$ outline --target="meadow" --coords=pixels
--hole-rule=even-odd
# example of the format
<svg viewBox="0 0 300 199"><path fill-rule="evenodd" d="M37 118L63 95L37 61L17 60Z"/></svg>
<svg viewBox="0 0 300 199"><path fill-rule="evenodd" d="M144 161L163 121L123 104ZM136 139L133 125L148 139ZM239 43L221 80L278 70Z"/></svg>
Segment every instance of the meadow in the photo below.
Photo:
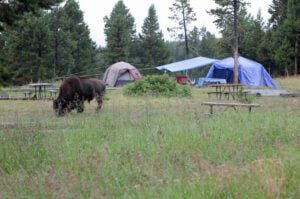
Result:
<svg viewBox="0 0 300 199"><path fill-rule="evenodd" d="M97 113L95 100L86 105L86 110L80 114L72 112L65 117L55 117L52 108L52 101L0 101L0 198L136 198L300 198L300 169L299 137L300 123L300 98L262 97L255 98L255 103L259 103L262 107L254 109L250 115L246 109L217 108L214 115L209 115L209 107L200 106L203 100L211 100L206 93L208 89L194 88L192 97L186 98L140 97L130 97L122 95L122 90L107 92L103 109ZM281 88L299 92L300 77L288 79L276 79Z"/></svg>

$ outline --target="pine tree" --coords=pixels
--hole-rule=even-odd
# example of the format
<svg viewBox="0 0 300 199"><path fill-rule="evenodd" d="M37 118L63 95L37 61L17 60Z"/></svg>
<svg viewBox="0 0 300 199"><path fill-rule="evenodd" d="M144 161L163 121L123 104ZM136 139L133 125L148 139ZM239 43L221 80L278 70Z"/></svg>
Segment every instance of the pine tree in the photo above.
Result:
<svg viewBox="0 0 300 199"><path fill-rule="evenodd" d="M267 67L270 74L274 74L275 71L276 73L276 68L274 68L275 64L274 55L272 51L273 47L272 36L272 30L268 27L261 40L261 42L257 47L256 55L256 59L266 67Z"/></svg>
<svg viewBox="0 0 300 199"><path fill-rule="evenodd" d="M168 31L172 33L173 35L181 40L184 39L185 45L186 54L186 58L190 57L189 52L189 43L188 38L189 30L189 26L192 22L196 20L195 15L196 15L193 10L190 4L190 0L175 0L175 2L171 5L173 6L169 8L173 15L169 17L169 19L174 20L178 25L174 27L170 28L168 28ZM177 31L181 31L181 33L179 32Z"/></svg>
<svg viewBox="0 0 300 199"><path fill-rule="evenodd" d="M190 32L188 36L188 38L190 42L190 53L192 56L193 57L199 56L200 55L199 51L200 41L201 33L199 29L195 26L194 27ZM203 28L205 28L204 26Z"/></svg>
<svg viewBox="0 0 300 199"><path fill-rule="evenodd" d="M41 9L50 9L54 6L62 2L64 0L29 0L26 1L22 0L17 0L9 1L4 0L0 1L0 32L3 31L5 26L9 25L13 25L15 21L21 19L23 14L27 12L35 13L39 13L40 8Z"/></svg>
<svg viewBox="0 0 300 199"><path fill-rule="evenodd" d="M204 27L202 27L200 31L201 40L200 41L199 55L202 56L206 57L219 58L219 51L218 40L215 35L211 33Z"/></svg>
<svg viewBox="0 0 300 199"><path fill-rule="evenodd" d="M0 1L0 68L4 69L0 73L0 84L4 85L13 81L13 73L17 72L8 64L9 60L7 58L8 44L7 37L11 37L8 32L11 32L13 27L16 26L18 21L24 19L24 13L32 13L38 16L41 14L40 9L47 10L52 9L53 6L57 5L64 0L34 0L26 1L16 0L10 1L4 0Z"/></svg>
<svg viewBox="0 0 300 199"><path fill-rule="evenodd" d="M76 47L76 42L72 38L71 32L70 32L64 28L65 18L65 16L62 8L57 8L53 10L53 12L48 16L49 18L50 24L49 24L51 32L51 48L52 50L50 55L51 57L49 61L50 62L52 66L52 70L53 78L66 76L71 70L75 65L75 61L72 53Z"/></svg>
<svg viewBox="0 0 300 199"><path fill-rule="evenodd" d="M80 74L88 74L92 67L93 43L89 36L90 33L88 27L85 23L83 19L83 14L79 7L78 3L74 0L68 0L62 10L63 14L64 21L61 27L64 32L68 32L70 35L72 40L75 44L72 50L72 54L74 61L73 67L68 69L68 74L73 74L81 72ZM84 71L87 73L82 73Z"/></svg>
<svg viewBox="0 0 300 199"><path fill-rule="evenodd" d="M287 15L287 10L288 0L272 0L272 4L271 4L269 9L268 11L271 15L269 21L273 28L275 29L282 24L285 19Z"/></svg>
<svg viewBox="0 0 300 199"><path fill-rule="evenodd" d="M233 46L233 39L234 25L233 0L228 1L222 0L215 0L215 2L219 7L210 10L208 13L215 17L214 23L220 31L222 35L222 37L220 41L219 40L220 52L220 56L226 57L234 55L233 54L234 49ZM245 4L246 5L243 1L239 1L238 6L238 11L239 15L238 22L238 30L239 40L240 42L243 37L244 33L244 29L241 27L246 27L242 24L246 23L247 19L247 12L245 8ZM238 47L241 48L241 46Z"/></svg>
<svg viewBox="0 0 300 199"><path fill-rule="evenodd" d="M22 83L32 81L37 81L41 79L49 78L50 76L47 72L50 67L49 63L47 62L50 51L50 31L48 27L47 22L41 17L37 17L30 14L25 14L22 20L19 20L16 25L16 28L11 29L8 33L8 39L7 37L8 45L6 46L7 50L7 57L10 68L14 73L14 78L17 82L15 83Z"/></svg>
<svg viewBox="0 0 300 199"><path fill-rule="evenodd" d="M271 18L270 22L272 34L271 41L272 48L270 50L274 56L275 68L281 74L289 75L294 68L294 75L298 74L299 47L298 42L299 44L300 10L300 2L296 0L274 0L269 11L271 14Z"/></svg>
<svg viewBox="0 0 300 199"><path fill-rule="evenodd" d="M293 48L286 36L280 43L279 48L276 49L274 54L275 62L277 63L277 67L280 71L284 71L284 75L287 76L289 76L293 63L292 60L293 52Z"/></svg>
<svg viewBox="0 0 300 199"><path fill-rule="evenodd" d="M238 50L239 46L238 43L239 39L238 39L240 23L239 19L242 17L245 17L246 13L247 13L245 7L246 3L242 0L227 0L229 1L221 0L215 0L215 3L221 6L215 9L211 9L209 13L217 17L217 19L213 22L218 26L216 27L221 28L222 35L227 37L227 41L231 40L230 38L232 34L233 36L232 40L233 39L234 63L234 83L238 83ZM228 31L228 30L233 30L229 32Z"/></svg>
<svg viewBox="0 0 300 199"><path fill-rule="evenodd" d="M300 49L299 51L300 33L300 2L297 0L288 0L287 15L287 16L283 23L283 31L288 38L293 49L294 69L294 75L298 75L298 66L300 54L299 55Z"/></svg>
<svg viewBox="0 0 300 199"><path fill-rule="evenodd" d="M219 47L217 46L218 44L218 40L215 35L207 31L206 27L202 27L200 30L196 27L194 27L194 29L190 32L189 39L191 42L190 49L191 47L191 52L194 57L198 56L211 57L215 57L213 58L219 57L218 52Z"/></svg>
<svg viewBox="0 0 300 199"><path fill-rule="evenodd" d="M252 16L248 15L247 16L244 21L241 25L243 30L241 33L239 46L240 46L239 50L243 56L254 60L258 60L257 57L258 55L257 50L259 45L261 44L264 37L265 33L264 21L261 14L261 11L259 10L255 19Z"/></svg>
<svg viewBox="0 0 300 199"><path fill-rule="evenodd" d="M122 0L121 0L116 3L109 17L107 16L104 17L105 27L104 31L106 36L107 47L106 51L106 55L108 63L111 64L120 61L128 61L130 56L130 49L133 40L135 36L134 19L130 13L128 7L127 9Z"/></svg>
<svg viewBox="0 0 300 199"><path fill-rule="evenodd" d="M146 19L145 18L144 23L142 27L142 34L139 35L140 39L140 54L141 60L143 67L150 67L162 65L166 63L168 63L167 62L169 58L169 52L163 38L163 35L160 29L159 30L159 25L154 5L151 5L148 11L148 15Z"/></svg>

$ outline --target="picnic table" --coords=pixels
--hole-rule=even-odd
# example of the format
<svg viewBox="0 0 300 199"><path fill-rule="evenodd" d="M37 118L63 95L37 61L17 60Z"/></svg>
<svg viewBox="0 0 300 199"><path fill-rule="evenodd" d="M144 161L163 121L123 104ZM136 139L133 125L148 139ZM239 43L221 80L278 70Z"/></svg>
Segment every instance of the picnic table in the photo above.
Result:
<svg viewBox="0 0 300 199"><path fill-rule="evenodd" d="M248 108L250 114L252 109L252 108L259 107L261 106L258 104L249 104L239 103L219 102L206 102L206 101L201 104L203 105L210 106L210 114L213 114L213 106L218 106L231 107L235 109L237 107Z"/></svg>
<svg viewBox="0 0 300 199"><path fill-rule="evenodd" d="M215 91L213 92L208 92L209 97L211 93L212 94L215 94L217 98L217 99L221 100L223 95L228 97L229 100L230 95L233 99L237 98L237 96L242 90L242 88L246 85L242 84L212 84L208 86L210 87L214 87L215 89ZM243 93L246 95L246 92Z"/></svg>
<svg viewBox="0 0 300 199"><path fill-rule="evenodd" d="M27 85L30 87L34 87L34 94L37 100L38 99L46 99L46 87L53 86L49 83L34 83Z"/></svg>

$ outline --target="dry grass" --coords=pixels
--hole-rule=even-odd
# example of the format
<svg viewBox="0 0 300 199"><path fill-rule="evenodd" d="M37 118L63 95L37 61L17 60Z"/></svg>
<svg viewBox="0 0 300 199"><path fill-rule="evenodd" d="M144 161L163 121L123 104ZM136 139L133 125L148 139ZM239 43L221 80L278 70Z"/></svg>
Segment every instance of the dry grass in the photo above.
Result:
<svg viewBox="0 0 300 199"><path fill-rule="evenodd" d="M275 78L275 82L277 83L279 88L281 89L285 89L286 90L300 92L300 76L292 76L288 78Z"/></svg>

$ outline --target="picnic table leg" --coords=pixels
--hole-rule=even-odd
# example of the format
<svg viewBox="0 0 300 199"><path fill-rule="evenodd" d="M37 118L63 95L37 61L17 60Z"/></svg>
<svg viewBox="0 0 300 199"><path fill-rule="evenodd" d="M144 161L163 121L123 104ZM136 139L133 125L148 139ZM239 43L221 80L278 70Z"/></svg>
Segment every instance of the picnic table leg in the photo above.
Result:
<svg viewBox="0 0 300 199"><path fill-rule="evenodd" d="M46 86L44 86L44 92L43 90L44 98L45 100L46 98Z"/></svg>
<svg viewBox="0 0 300 199"><path fill-rule="evenodd" d="M35 93L35 96L37 96L37 91L35 85L34 88L35 92L34 90Z"/></svg>
<svg viewBox="0 0 300 199"><path fill-rule="evenodd" d="M251 111L252 107L250 105L249 107L249 113L251 113Z"/></svg>
<svg viewBox="0 0 300 199"><path fill-rule="evenodd" d="M228 94L226 94L227 96L228 101L230 98L230 94L231 96L230 92L231 88L230 90L230 86L228 89L229 89ZM225 94L225 91L224 92Z"/></svg>
<svg viewBox="0 0 300 199"><path fill-rule="evenodd" d="M39 99L43 98L42 97L42 87L40 85L38 89L39 95Z"/></svg>
<svg viewBox="0 0 300 199"><path fill-rule="evenodd" d="M210 105L210 114L213 114L213 105Z"/></svg>

